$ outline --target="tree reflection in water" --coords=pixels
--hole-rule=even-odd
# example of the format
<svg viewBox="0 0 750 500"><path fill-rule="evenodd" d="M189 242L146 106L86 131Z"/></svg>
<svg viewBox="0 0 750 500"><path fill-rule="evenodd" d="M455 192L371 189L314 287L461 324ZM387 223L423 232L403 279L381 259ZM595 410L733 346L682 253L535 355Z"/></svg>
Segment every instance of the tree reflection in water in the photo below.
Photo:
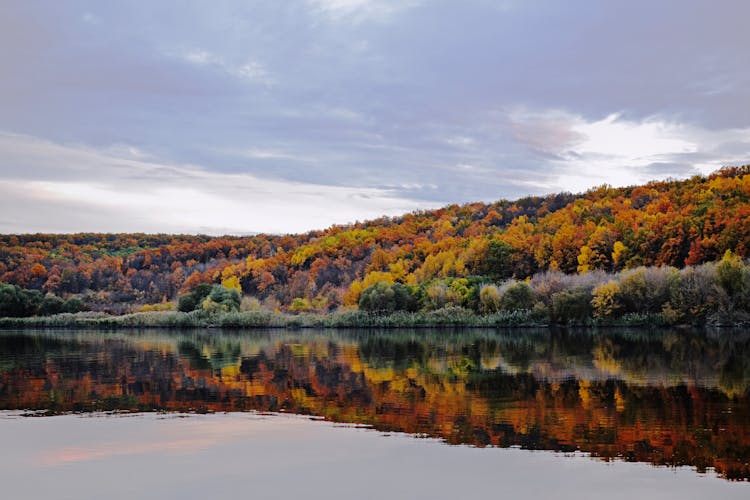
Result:
<svg viewBox="0 0 750 500"><path fill-rule="evenodd" d="M505 330L334 332L312 331L221 332L204 330L185 332L0 332L0 409L41 410L48 414L75 411L270 411L317 415L333 421L369 425L381 431L396 431L441 438L447 443L567 451L581 450L606 460L619 459L674 466L691 465L701 472L711 468L727 479L749 480L750 472L750 332L732 331L707 332L624 330L589 331Z"/></svg>

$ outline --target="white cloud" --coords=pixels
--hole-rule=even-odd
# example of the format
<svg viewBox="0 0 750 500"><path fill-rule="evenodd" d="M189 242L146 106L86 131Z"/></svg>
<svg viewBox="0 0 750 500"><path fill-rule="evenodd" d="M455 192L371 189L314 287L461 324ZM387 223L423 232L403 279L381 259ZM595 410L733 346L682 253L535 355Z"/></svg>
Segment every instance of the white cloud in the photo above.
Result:
<svg viewBox="0 0 750 500"><path fill-rule="evenodd" d="M266 66L259 61L252 59L247 59L241 62L231 62L220 56L207 50L198 49L180 52L166 51L163 53L169 57L175 57L193 65L211 67L238 78L267 86L271 86L276 83L273 76Z"/></svg>
<svg viewBox="0 0 750 500"><path fill-rule="evenodd" d="M469 147L473 146L478 142L474 138L466 136L452 136L454 137L449 137L445 139L445 143L452 146L463 147Z"/></svg>
<svg viewBox="0 0 750 500"><path fill-rule="evenodd" d="M0 155L4 159L0 172L0 214L0 232L59 231L87 231L206 232L212 234L262 232L297 232L386 215L397 215L418 208L426 208L425 203L397 197L392 190L383 189L321 185L267 179L243 173L235 174L213 172L192 165L175 165L112 154L120 148L98 150L81 146L64 145L26 136L0 134Z"/></svg>
<svg viewBox="0 0 750 500"><path fill-rule="evenodd" d="M313 11L323 15L326 19L336 22L349 21L355 23L370 20L379 21L383 21L388 19L399 12L414 7L421 2L417 0L308 0L308 4L312 7Z"/></svg>
<svg viewBox="0 0 750 500"><path fill-rule="evenodd" d="M262 83L269 85L273 83L273 80L269 72L265 66L257 61L248 61L243 64L230 68L230 72L248 80Z"/></svg>
<svg viewBox="0 0 750 500"><path fill-rule="evenodd" d="M598 156L604 158L624 159L629 166L646 166L663 155L694 153L699 147L689 133L685 126L656 119L637 122L621 120L619 114L612 114L601 120L589 123L579 119L572 127L572 131L583 138L576 146L575 151L579 156Z"/></svg>
<svg viewBox="0 0 750 500"><path fill-rule="evenodd" d="M240 155L247 158L265 160L271 159L276 160L291 160L299 162L307 161L309 160L299 155L297 155L280 150L261 148L249 148L244 150L240 151Z"/></svg>
<svg viewBox="0 0 750 500"><path fill-rule="evenodd" d="M182 56L185 60L191 63L199 65L218 64L223 64L221 59L207 51L203 50L194 50L185 52Z"/></svg>
<svg viewBox="0 0 750 500"><path fill-rule="evenodd" d="M101 20L99 17L90 12L86 12L82 17L83 22L88 24L95 25L100 24Z"/></svg>
<svg viewBox="0 0 750 500"><path fill-rule="evenodd" d="M573 191L582 191L592 186L605 183L616 186L641 183L668 175L678 177L700 173L708 173L722 166L746 163L750 157L750 128L717 130L711 130L658 117L653 117L640 121L626 120L616 113L599 120L590 121L579 115L557 110L549 110L541 112L517 111L511 114L511 124L515 139L545 158L558 174L557 188ZM726 148L727 144L732 144L733 149Z"/></svg>

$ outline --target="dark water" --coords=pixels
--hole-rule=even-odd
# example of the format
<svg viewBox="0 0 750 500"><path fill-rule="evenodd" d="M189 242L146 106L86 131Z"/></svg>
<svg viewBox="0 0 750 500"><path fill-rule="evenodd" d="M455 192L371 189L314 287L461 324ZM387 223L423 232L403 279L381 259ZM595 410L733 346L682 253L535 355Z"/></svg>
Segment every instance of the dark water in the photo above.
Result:
<svg viewBox="0 0 750 500"><path fill-rule="evenodd" d="M496 466L521 481L524 466L550 478L576 479L576 475L629 474L656 488L657 483L676 496L675 477L685 486L695 479L710 492L750 493L750 332L624 331L459 331L324 332L320 331L226 332L201 330L194 332L0 332L0 432L3 442L17 442L15 450L5 447L0 458L15 463L20 448L26 448L28 464L13 474L28 472L54 454L73 457L71 463L123 456L118 451L150 434L160 436L187 426L192 437L212 428L233 430L219 441L226 447L250 438L254 455L243 460L273 463L273 447L303 442L288 438L298 429L319 440L313 461L299 466L311 471L322 456L336 455L353 442L359 455L393 445L393 457L415 456L413 467L430 457L445 456L444 465L467 453L461 463L471 465L468 475L500 461ZM138 416L21 418L22 414L51 415L112 411L140 412ZM153 411L201 413L231 412L227 415L194 415L186 419L140 414ZM317 416L328 422L354 424L381 432L366 431L277 413ZM72 442L46 446L55 439L33 439L44 433L67 435ZM155 439L146 439L135 455L153 456L147 445ZM182 452L208 449L186 439ZM599 461L611 462L608 468L587 471ZM532 455L516 449L558 451ZM449 447L410 435L467 447ZM648 479L664 472L667 484ZM269 441L259 450L257 435ZM341 456L341 463L351 464L352 457ZM298 463L287 457L278 465ZM97 438L97 429L109 428ZM583 461L589 465L570 469Z"/></svg>

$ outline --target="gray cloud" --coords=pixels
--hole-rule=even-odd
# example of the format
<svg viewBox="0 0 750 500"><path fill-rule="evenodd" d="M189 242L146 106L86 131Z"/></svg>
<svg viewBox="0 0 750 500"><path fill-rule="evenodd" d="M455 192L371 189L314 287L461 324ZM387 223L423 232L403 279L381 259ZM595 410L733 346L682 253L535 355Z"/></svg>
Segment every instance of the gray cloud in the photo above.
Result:
<svg viewBox="0 0 750 500"><path fill-rule="evenodd" d="M0 185L0 213L20 215L3 221L0 230L45 232L83 230L110 232L126 231L206 233L210 234L265 232L273 233L298 232L387 215L398 215L415 208L428 208L430 204L401 196L394 189L343 187L268 179L249 174L213 172L196 166L164 164L138 158L116 156L112 152L55 143L25 136L0 134L0 153L4 160ZM57 167L61 164L75 165L75 169Z"/></svg>
<svg viewBox="0 0 750 500"><path fill-rule="evenodd" d="M221 176L241 175L284 182L352 189L376 189L417 206L521 196L565 189L575 191L608 179L616 183L707 170L727 163L749 161L750 119L743 104L750 101L750 74L743 37L750 4L739 0L707 3L695 0L589 2L449 1L298 0L289 2L231 1L209 6L204 2L119 3L78 0L63 3L13 0L4 4L0 22L0 131L64 147L57 162L32 169L37 182L84 180L92 171L78 165L73 150L157 165L151 170L130 172L128 179L161 185L174 179L170 166L190 164ZM9 164L8 150L1 152L0 180L12 180L23 163ZM95 180L111 184L118 169L106 168ZM600 136L621 138L618 144L606 144Z"/></svg>
<svg viewBox="0 0 750 500"><path fill-rule="evenodd" d="M684 163L673 163L663 162L661 163L652 163L643 167L641 171L646 175L653 178L683 178L699 174L702 172L692 165Z"/></svg>

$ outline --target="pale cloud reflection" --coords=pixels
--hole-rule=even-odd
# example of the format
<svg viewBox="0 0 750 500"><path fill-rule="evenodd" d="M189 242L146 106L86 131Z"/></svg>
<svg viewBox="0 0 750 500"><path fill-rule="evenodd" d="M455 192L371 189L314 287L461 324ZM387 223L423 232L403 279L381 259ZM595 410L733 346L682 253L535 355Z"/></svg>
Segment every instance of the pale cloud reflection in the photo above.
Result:
<svg viewBox="0 0 750 500"><path fill-rule="evenodd" d="M128 426L122 426L126 434L117 438L95 439L87 440L85 446L72 446L52 447L37 454L32 460L33 465L41 467L52 467L75 463L106 460L117 457L141 455L191 455L234 442L240 439L252 439L262 433L283 433L290 439L314 432L307 423L308 418L282 415L267 415L252 413L248 413L239 418L217 419L194 415L174 415L153 421L152 427L145 433L127 432ZM111 419L111 416L95 414L87 419ZM141 417L137 416L131 417L113 417L124 419Z"/></svg>
<svg viewBox="0 0 750 500"><path fill-rule="evenodd" d="M154 442L144 443L122 442L97 443L85 448L73 447L46 451L38 457L37 464L44 467L64 465L70 463L106 459L119 456L159 453L164 454L189 453L218 444L218 440L204 439L178 439L174 440L162 440Z"/></svg>

